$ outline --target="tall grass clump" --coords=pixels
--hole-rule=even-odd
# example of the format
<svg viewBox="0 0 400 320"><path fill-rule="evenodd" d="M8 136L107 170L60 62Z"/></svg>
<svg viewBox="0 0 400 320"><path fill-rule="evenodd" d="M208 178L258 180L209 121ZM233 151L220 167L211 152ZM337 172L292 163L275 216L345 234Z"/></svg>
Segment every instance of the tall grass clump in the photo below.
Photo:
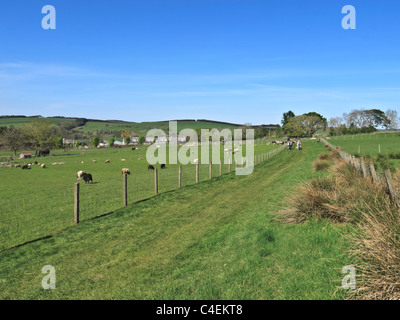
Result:
<svg viewBox="0 0 400 320"><path fill-rule="evenodd" d="M328 219L331 221L341 223L349 222L353 223L359 221L362 210L370 205L379 206L383 200L387 198L386 192L381 187L376 185L369 179L365 179L351 166L343 161L337 161L333 168L333 174L323 177L317 177L300 185L288 199L290 205L278 214L277 219L286 223L301 223L314 219Z"/></svg>
<svg viewBox="0 0 400 320"><path fill-rule="evenodd" d="M302 223L314 219L326 219L338 223L349 223L353 226L345 236L349 242L349 254L354 261L357 276L356 289L349 294L349 298L366 299L396 299L400 299L400 199L398 203L391 201L383 184L374 184L370 178L365 178L350 165L342 160L337 160L331 174L323 177L317 177L299 186L293 196L289 197L290 207L280 212L276 219L285 223ZM396 173L395 179L400 180L400 173Z"/></svg>
<svg viewBox="0 0 400 320"><path fill-rule="evenodd" d="M317 171L327 171L329 169L330 165L329 161L325 160L317 160L313 162L314 170Z"/></svg>
<svg viewBox="0 0 400 320"><path fill-rule="evenodd" d="M350 252L354 258L358 261L355 265L358 276L356 285L356 289L351 296L359 299L400 300L400 211L387 198L378 205L374 204L364 204L364 210L360 210L360 219L350 236L351 247Z"/></svg>

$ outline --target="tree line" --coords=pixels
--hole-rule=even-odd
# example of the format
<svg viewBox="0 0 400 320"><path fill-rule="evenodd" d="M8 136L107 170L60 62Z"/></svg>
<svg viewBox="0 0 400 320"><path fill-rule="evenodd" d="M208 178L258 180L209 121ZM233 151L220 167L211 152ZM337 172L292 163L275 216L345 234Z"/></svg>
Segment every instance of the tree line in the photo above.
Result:
<svg viewBox="0 0 400 320"><path fill-rule="evenodd" d="M369 133L374 132L381 128L388 130L398 129L400 122L397 111L389 109L385 112L378 109L361 109L357 110L353 110L349 113L344 113L342 117L333 117L328 120L320 114L315 112L311 112L296 116L292 111L284 112L282 120L282 128L277 131L283 135L294 137L309 137L311 136L321 129L325 131L329 128L329 135L338 135L364 133Z"/></svg>

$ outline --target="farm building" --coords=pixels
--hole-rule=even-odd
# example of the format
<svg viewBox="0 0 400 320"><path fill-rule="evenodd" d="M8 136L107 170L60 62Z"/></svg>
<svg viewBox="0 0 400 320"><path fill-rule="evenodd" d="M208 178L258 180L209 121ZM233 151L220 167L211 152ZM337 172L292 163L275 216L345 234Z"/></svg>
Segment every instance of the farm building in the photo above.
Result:
<svg viewBox="0 0 400 320"><path fill-rule="evenodd" d="M21 159L32 158L32 154L30 153L21 153L19 157Z"/></svg>

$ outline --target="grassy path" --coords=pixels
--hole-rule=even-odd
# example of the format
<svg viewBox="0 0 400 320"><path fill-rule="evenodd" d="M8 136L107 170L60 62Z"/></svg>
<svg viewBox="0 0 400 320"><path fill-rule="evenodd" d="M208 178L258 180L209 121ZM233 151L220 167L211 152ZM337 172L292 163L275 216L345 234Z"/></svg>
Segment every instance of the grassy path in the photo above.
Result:
<svg viewBox="0 0 400 320"><path fill-rule="evenodd" d="M151 200L133 205L112 215L88 222L52 238L11 250L0 255L0 298L5 299L21 298L26 299L320 299L341 298L343 292L333 295L342 278L341 268L348 263L347 257L342 254L346 245L339 233L344 228L325 222L314 222L303 225L281 225L270 220L284 204L284 199L296 184L313 176L311 163L323 150L322 145L315 142L305 142L303 151L285 151L257 168L252 175L241 177L230 175L170 193L163 194ZM44 265L52 265L56 268L57 290L43 290L41 286L42 277L41 270Z"/></svg>

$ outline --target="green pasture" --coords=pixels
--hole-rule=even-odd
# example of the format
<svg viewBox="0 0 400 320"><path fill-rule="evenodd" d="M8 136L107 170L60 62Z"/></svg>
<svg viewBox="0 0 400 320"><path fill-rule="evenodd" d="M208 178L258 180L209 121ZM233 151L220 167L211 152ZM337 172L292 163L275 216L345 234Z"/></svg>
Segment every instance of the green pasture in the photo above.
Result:
<svg viewBox="0 0 400 320"><path fill-rule="evenodd" d="M379 133L377 134L369 134L347 135L342 136L330 137L329 142L337 146L339 146L345 151L350 154L354 155L358 154L363 155L379 156L379 145L380 147L380 154L385 155L392 153L400 153L400 133Z"/></svg>
<svg viewBox="0 0 400 320"><path fill-rule="evenodd" d="M155 128L161 129L168 134L169 130L169 121L135 123L135 122L120 123L106 122L88 121L84 126L74 129L86 133L97 132L95 131L104 130L115 131L128 130L140 136L142 135L145 136L148 131ZM239 128L236 126L203 121L181 121L183 120L177 122L178 132L182 130L187 128L194 129L200 129L215 128L220 130L223 129L234 129Z"/></svg>
<svg viewBox="0 0 400 320"><path fill-rule="evenodd" d="M0 250L13 246L57 232L73 225L73 216L74 186L77 181L81 183L80 198L80 208L81 222L123 207L123 182L121 172L121 168L129 168L132 174L128 178L128 202L131 203L151 197L155 194L154 187L154 172L147 169L148 165L146 158L147 147L139 145L138 150L132 151L132 147L120 148L78 150L54 151L50 157L19 160L11 162L23 165L36 160L41 164L45 164L47 168L43 169L38 165L33 165L31 170L23 170L19 168L0 168L0 192L2 196L0 200ZM159 193L170 191L178 188L178 165L168 164L166 169L160 170L160 165L155 165L158 170ZM196 180L194 164L182 165L182 186L194 184ZM76 173L81 170L93 174L94 184L88 184L77 180ZM255 155L268 152L278 147L272 145L268 146L264 143L256 142L255 147ZM209 180L209 164L199 164L199 181ZM212 177L218 177L220 169L219 164L213 164L212 169ZM223 163L222 168L222 174L228 173L229 167L228 163ZM221 159L224 159L223 147L220 148ZM63 165L51 165L62 161ZM167 148L167 164L169 158L169 152ZM107 165L104 160L111 160ZM201 152L197 159L201 160ZM235 170L233 165L230 170Z"/></svg>
<svg viewBox="0 0 400 320"><path fill-rule="evenodd" d="M347 248L346 237L347 227L323 221L315 221L300 225L283 225L272 220L278 211L288 205L286 200L298 184L322 173L315 173L311 165L319 153L326 152L321 143L305 140L301 151L286 149L273 158L257 166L250 176L237 176L233 173L215 179L160 195L149 200L132 204L107 216L84 222L52 237L0 252L0 299L343 299L347 293L340 288L343 266L351 264L351 260L345 253ZM43 189L45 198L58 193L57 185L70 188L75 181L74 172L81 168L79 160L87 161L97 155L97 164L87 164L98 183L82 187L84 193L95 194L97 188L107 185L112 199L114 194L112 182L116 185L115 198L122 193L119 169L124 166L133 168L131 191L139 182L136 173L152 179L152 173L145 171L145 165L130 158L145 155L142 148L137 154L126 151L114 152L107 150L75 157L58 157L67 163L64 167L50 167L47 172L35 168L28 172L12 169L0 169L1 176L7 175L7 183L2 183L2 193L12 188L5 198L12 197L16 191L33 194ZM56 270L56 290L44 290L41 285L43 276L41 272L44 265L53 265ZM99 215L103 204L93 211L84 211L86 217ZM60 218L61 214L55 211L46 216L47 221ZM123 156L130 160L122 165L118 160ZM111 163L108 167L101 161L111 157ZM64 220L72 219L70 211L64 216ZM161 174L166 174L176 168L171 167ZM25 228L36 228L33 222ZM135 191L129 197L135 197Z"/></svg>
<svg viewBox="0 0 400 320"><path fill-rule="evenodd" d="M169 121L143 122L122 122L100 121L96 121L88 120L84 126L74 128L73 131L82 132L87 134L90 133L94 133L101 130L112 131L118 131L127 130L131 131L135 134L145 136L148 131L155 128L161 129L168 133L169 131ZM224 124L205 121L195 121L177 120L178 132L185 128L196 129L200 129L215 128L220 130L225 128L230 129L240 128L235 125ZM3 126L9 127L10 126L19 127L28 122L34 120L34 118L20 117L16 118L0 118L0 127ZM48 118L54 125L65 122L74 122L74 119L56 118Z"/></svg>

